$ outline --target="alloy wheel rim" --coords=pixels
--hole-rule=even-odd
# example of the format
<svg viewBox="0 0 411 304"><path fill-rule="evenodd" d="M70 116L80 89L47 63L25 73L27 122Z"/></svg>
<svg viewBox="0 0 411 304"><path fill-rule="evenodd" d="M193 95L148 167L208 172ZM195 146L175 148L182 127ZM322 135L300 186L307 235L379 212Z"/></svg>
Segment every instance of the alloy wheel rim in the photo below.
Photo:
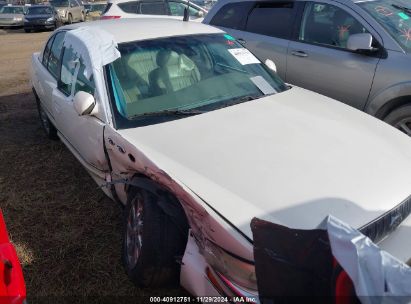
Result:
<svg viewBox="0 0 411 304"><path fill-rule="evenodd" d="M139 257L141 253L142 243L143 216L143 205L142 201L140 197L136 197L131 203L131 207L129 212L127 220L126 237L126 248L128 264L133 269L136 265Z"/></svg>
<svg viewBox="0 0 411 304"><path fill-rule="evenodd" d="M393 126L398 129L402 132L408 135L409 136L411 136L411 117L407 117L409 118L405 118L397 122L397 123Z"/></svg>

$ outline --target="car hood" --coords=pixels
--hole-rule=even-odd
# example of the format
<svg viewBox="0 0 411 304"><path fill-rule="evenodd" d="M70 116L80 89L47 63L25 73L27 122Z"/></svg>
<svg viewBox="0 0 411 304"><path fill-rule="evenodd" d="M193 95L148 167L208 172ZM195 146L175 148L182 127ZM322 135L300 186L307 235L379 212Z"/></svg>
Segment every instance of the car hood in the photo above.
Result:
<svg viewBox="0 0 411 304"><path fill-rule="evenodd" d="M254 216L293 228L310 229L317 227L329 213L358 229L400 203L411 194L410 174L411 170L411 139L383 122L355 109L316 93L295 87L286 92L202 114L164 123L119 131L124 138L139 149L171 177L185 185L244 233L251 238L250 221Z"/></svg>

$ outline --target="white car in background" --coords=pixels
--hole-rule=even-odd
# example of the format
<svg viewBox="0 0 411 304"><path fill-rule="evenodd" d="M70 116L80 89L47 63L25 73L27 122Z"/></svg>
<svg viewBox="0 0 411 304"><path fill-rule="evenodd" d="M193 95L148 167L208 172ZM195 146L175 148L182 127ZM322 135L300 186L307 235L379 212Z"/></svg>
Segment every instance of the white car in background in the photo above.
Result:
<svg viewBox="0 0 411 304"><path fill-rule="evenodd" d="M135 18L146 17L152 18L155 17L166 17L180 19L184 16L184 10L187 6L189 9L189 15L191 20L202 21L204 16L208 10L190 1L184 0L109 0L105 9L102 14L101 19Z"/></svg>
<svg viewBox="0 0 411 304"><path fill-rule="evenodd" d="M407 136L379 120L329 98L285 83L231 36L216 28L204 24L165 19L142 18L99 21L62 27L53 33L42 51L31 57L31 79L43 127L50 138L59 138L83 165L108 196L124 205L124 232L122 256L127 274L133 282L142 287L166 286L179 283L195 296L258 296L258 284L254 264L253 234L250 225L251 219L257 217L292 228L315 229L326 216L331 214L368 235L382 247L403 262L411 257L409 234L411 227L410 173L411 169L411 142ZM198 298L203 302L220 301L216 298Z"/></svg>

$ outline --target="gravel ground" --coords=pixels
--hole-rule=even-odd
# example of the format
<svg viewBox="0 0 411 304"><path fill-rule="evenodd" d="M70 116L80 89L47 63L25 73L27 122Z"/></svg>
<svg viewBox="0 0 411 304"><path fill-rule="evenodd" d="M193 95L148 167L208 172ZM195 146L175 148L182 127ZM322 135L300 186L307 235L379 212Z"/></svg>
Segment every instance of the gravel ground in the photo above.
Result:
<svg viewBox="0 0 411 304"><path fill-rule="evenodd" d="M186 295L183 290L138 290L126 277L120 261L121 237L122 207L106 197L82 167L61 142L51 142L45 136L40 126L34 98L31 92L28 71L31 53L39 50L51 32L25 34L21 31L0 31L0 137L1 141L0 156L0 206L3 211L11 240L16 246L23 269L26 282L29 302L66 303L82 302L87 303L113 303L126 302L146 302L149 298L140 296L179 295Z"/></svg>

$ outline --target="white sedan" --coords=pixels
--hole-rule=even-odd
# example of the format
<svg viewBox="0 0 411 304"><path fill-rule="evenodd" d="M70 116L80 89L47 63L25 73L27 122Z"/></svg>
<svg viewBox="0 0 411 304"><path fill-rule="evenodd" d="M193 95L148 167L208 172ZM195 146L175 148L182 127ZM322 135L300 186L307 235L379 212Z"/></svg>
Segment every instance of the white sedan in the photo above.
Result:
<svg viewBox="0 0 411 304"><path fill-rule="evenodd" d="M126 270L131 280L143 287L164 286L179 283L191 293L198 296L237 295L257 296L260 283L254 265L253 234L249 222L256 217L290 228L315 229L327 215L333 215L354 228L360 228L381 246L402 261L407 261L411 256L410 228L410 202L411 142L408 137L375 118L321 95L296 87L288 86L271 70L251 53L229 35L218 29L203 24L173 20L144 18L112 20L66 26L54 32L41 52L32 55L31 79L43 127L50 138L60 139L84 166L108 196L124 205L124 234L122 254Z"/></svg>

